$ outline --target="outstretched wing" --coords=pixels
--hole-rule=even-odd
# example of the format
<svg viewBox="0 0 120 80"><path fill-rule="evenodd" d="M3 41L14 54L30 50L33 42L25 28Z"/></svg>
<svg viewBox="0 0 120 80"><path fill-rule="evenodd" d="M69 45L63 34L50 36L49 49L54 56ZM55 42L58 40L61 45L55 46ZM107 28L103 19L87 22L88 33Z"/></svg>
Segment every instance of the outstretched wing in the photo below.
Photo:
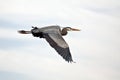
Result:
<svg viewBox="0 0 120 80"><path fill-rule="evenodd" d="M55 32L50 33L46 33L45 32L44 37L47 41L59 54L60 55L67 61L69 62L73 62L72 57L70 52L69 47L68 45L62 37L61 34L60 35L57 31Z"/></svg>

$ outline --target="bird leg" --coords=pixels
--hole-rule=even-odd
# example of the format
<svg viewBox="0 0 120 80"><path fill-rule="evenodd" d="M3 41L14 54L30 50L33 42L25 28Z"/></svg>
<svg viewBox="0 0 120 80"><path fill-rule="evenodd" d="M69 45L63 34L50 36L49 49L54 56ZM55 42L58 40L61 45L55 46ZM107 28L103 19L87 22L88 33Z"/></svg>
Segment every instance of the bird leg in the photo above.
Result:
<svg viewBox="0 0 120 80"><path fill-rule="evenodd" d="M31 31L19 30L18 32L21 34L31 34Z"/></svg>

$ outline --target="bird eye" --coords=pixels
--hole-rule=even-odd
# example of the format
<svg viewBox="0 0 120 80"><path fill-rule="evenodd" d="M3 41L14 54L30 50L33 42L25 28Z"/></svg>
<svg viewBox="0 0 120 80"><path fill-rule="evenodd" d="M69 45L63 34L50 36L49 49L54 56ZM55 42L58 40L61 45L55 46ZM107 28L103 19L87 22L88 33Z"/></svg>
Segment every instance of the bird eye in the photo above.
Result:
<svg viewBox="0 0 120 80"><path fill-rule="evenodd" d="M71 30L71 27L64 27L68 30Z"/></svg>

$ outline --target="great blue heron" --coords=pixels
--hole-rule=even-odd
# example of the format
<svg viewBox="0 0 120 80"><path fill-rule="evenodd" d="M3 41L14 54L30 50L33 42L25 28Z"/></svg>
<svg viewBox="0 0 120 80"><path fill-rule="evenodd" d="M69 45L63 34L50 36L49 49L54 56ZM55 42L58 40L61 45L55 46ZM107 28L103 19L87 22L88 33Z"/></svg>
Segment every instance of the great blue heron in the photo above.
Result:
<svg viewBox="0 0 120 80"><path fill-rule="evenodd" d="M69 62L73 62L72 57L70 52L69 47L65 40L64 40L62 36L68 35L67 34L68 32L66 31L81 31L79 29L75 29L70 27L65 27L61 30L60 26L55 25L53 26L47 26L42 28L32 27L33 29L30 30L32 31L28 31L22 30L18 31L19 33L24 34L31 34L35 37L45 38L46 40L50 45L52 47L58 52L58 54L62 56L65 60Z"/></svg>

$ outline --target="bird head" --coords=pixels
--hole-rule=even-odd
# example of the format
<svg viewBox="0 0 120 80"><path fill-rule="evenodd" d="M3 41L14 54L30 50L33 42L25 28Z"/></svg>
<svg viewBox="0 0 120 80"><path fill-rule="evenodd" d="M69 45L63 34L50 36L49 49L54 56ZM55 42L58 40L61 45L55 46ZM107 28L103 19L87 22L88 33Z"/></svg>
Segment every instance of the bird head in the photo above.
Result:
<svg viewBox="0 0 120 80"><path fill-rule="evenodd" d="M82 31L79 29L77 29L69 27L64 27L68 30L66 31Z"/></svg>

